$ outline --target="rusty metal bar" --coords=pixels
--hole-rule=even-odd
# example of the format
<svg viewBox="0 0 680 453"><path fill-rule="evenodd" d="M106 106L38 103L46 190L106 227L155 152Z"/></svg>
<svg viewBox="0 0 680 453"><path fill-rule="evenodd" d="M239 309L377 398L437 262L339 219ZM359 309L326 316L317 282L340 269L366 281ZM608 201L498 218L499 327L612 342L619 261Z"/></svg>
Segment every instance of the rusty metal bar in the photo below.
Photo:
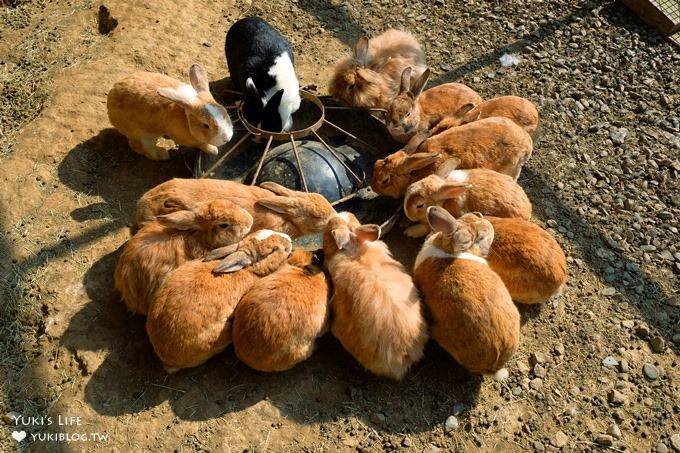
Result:
<svg viewBox="0 0 680 453"><path fill-rule="evenodd" d="M295 140L291 135L291 142L293 149L293 151L298 169L303 187L303 188L305 192L309 192L309 191L303 169L300 160L299 155L295 141Z"/></svg>
<svg viewBox="0 0 680 453"><path fill-rule="evenodd" d="M200 178L204 178L213 174L215 169L237 148L248 138L250 134L246 132L231 148L224 153L222 157L219 158L210 168L203 172Z"/></svg>
<svg viewBox="0 0 680 453"><path fill-rule="evenodd" d="M273 140L273 136L270 136L268 140L264 150L262 156L259 161L258 164L256 171L250 185L254 185L258 177L260 172L263 165L263 163L269 151L271 144Z"/></svg>
<svg viewBox="0 0 680 453"><path fill-rule="evenodd" d="M336 159L352 176L359 184L359 188L363 186L363 180L357 176L349 167L338 155L335 150L331 147L320 137L316 131L313 131L314 136L323 144L326 148Z"/></svg>

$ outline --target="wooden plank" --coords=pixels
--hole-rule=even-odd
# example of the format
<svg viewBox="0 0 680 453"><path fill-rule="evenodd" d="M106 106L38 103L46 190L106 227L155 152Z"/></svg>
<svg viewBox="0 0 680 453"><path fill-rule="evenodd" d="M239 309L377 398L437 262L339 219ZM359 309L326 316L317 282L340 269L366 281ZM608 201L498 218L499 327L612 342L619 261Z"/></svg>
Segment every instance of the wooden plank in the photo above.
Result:
<svg viewBox="0 0 680 453"><path fill-rule="evenodd" d="M658 6L648 0L621 0L625 5L643 19L646 23L655 28L662 34L667 36L680 30L680 22L675 22L661 11Z"/></svg>

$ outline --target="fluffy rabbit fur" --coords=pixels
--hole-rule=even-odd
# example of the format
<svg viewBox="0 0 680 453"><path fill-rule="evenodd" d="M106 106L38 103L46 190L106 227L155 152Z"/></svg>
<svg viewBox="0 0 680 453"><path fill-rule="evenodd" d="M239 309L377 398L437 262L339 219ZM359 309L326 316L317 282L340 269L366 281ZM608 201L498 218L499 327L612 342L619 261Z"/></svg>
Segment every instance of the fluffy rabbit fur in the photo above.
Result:
<svg viewBox="0 0 680 453"><path fill-rule="evenodd" d="M227 199L247 210L253 217L253 230L270 229L287 234L294 238L304 234L322 232L328 219L336 212L323 195L290 190L272 182L263 182L261 187L245 185L234 181L213 179L191 179L175 178L159 185L146 192L137 203L136 224L132 229L133 233L142 225L156 216L192 206L199 200Z"/></svg>
<svg viewBox="0 0 680 453"><path fill-rule="evenodd" d="M523 189L510 177L491 170L480 169L470 170L452 170L443 177L436 175L431 175L413 183L407 189L403 205L406 216L411 220L419 223L425 227L423 234L416 233L420 226L406 230L407 235L415 237L422 235L428 230L427 226L426 211L429 206L442 206L456 218L470 212L474 212L501 217L516 217L530 220L532 211L532 205Z"/></svg>
<svg viewBox="0 0 680 453"><path fill-rule="evenodd" d="M506 174L517 180L523 165L531 156L533 145L531 137L521 128L509 119L500 117L491 117L450 129L428 138L422 134L416 134L405 148L375 162L371 187L376 193L396 197L404 196L407 186L414 182L436 172L446 159L451 157L459 159L459 169L485 168Z"/></svg>
<svg viewBox="0 0 680 453"><path fill-rule="evenodd" d="M295 73L293 49L287 39L266 21L254 16L241 19L231 26L226 36L225 51L228 67L232 81L244 94L244 116L249 123L266 131L277 132L290 130L293 125L292 115L299 109L301 102L298 79Z"/></svg>
<svg viewBox="0 0 680 453"><path fill-rule="evenodd" d="M271 273L284 264L292 248L291 239L286 235L268 230L261 230L247 236L240 242L210 254L209 258L226 256L216 267L215 262L196 260L186 262L169 275L159 290L147 318L146 329L154 349L168 372L200 365L227 347L232 341L232 315L238 302L258 279Z"/></svg>
<svg viewBox="0 0 680 453"><path fill-rule="evenodd" d="M219 146L231 140L233 133L233 127L226 109L216 102L209 90L207 74L199 64L193 64L190 69L189 74L191 85L185 84L175 79L162 74L146 72L137 72L117 82L108 93L107 102L108 117L112 125L127 138L130 146L134 151L153 160L166 160L170 157L167 149L157 146L157 139L162 136L167 136L179 145L198 148L209 154L217 155Z"/></svg>
<svg viewBox="0 0 680 453"><path fill-rule="evenodd" d="M493 375L502 378L508 374L500 370L518 348L520 332L520 315L501 279L487 264L484 258L494 237L493 229L490 223L473 214L466 214L457 221L441 207L428 208L427 216L434 233L427 239L416 259L414 270L415 281L432 316L430 331L431 337L453 356L456 361L471 372Z"/></svg>
<svg viewBox="0 0 680 453"><path fill-rule="evenodd" d="M370 40L364 36L357 41L352 55L341 60L335 67L329 86L330 94L344 104L354 108L369 109L373 108L386 109L396 95L400 86L401 75L406 67L412 67L412 77L417 79L426 68L424 52L415 37L407 32L394 29L390 29Z"/></svg>
<svg viewBox="0 0 680 453"><path fill-rule="evenodd" d="M500 276L515 302L527 304L536 304L541 303L556 295L560 294L567 280L566 258L562 249L552 236L540 227L526 220L518 218L485 217L492 223L496 235L487 258L490 267Z"/></svg>
<svg viewBox="0 0 680 453"><path fill-rule="evenodd" d="M478 103L471 102L461 106L459 110L452 113L450 117L444 119L434 128L433 133L438 133L449 128L458 126L482 119L492 117L505 117L513 121L522 128L534 139L539 125L539 114L535 105L530 101L524 98L516 96L501 96Z"/></svg>
<svg viewBox="0 0 680 453"><path fill-rule="evenodd" d="M361 225L354 215L344 212L331 218L324 234L324 249L325 262L334 286L331 331L348 351L367 369L375 374L395 379L401 379L410 367L422 357L424 345L427 339L427 327L422 314L420 299L412 280L399 262L392 258L386 244L378 239L381 229L376 225Z"/></svg>
<svg viewBox="0 0 680 453"><path fill-rule="evenodd" d="M209 202L199 203L193 208L158 216L154 221L148 223L134 236L127 243L117 263L115 274L115 287L121 292L123 300L130 311L139 314L146 315L151 301L166 275L185 261L201 257L212 249L238 242L249 232L252 225L252 216L244 209L227 200L214 200Z"/></svg>
<svg viewBox="0 0 680 453"><path fill-rule="evenodd" d="M387 109L386 120L387 130L396 141L406 144L417 132L431 129L446 117L460 112L463 106L480 104L483 100L475 91L463 84L457 83L445 83L422 92L430 75L430 69L427 70L411 84L411 68L407 67L402 73L400 89L397 95Z"/></svg>
<svg viewBox="0 0 680 453"><path fill-rule="evenodd" d="M328 329L329 313L329 291L327 279L323 271L312 263L312 253L299 250L294 252L285 265L275 272L256 282L241 300L235 309L232 330L234 348L238 358L252 368L262 371L283 371L291 368L309 357L315 348L315 340Z"/></svg>

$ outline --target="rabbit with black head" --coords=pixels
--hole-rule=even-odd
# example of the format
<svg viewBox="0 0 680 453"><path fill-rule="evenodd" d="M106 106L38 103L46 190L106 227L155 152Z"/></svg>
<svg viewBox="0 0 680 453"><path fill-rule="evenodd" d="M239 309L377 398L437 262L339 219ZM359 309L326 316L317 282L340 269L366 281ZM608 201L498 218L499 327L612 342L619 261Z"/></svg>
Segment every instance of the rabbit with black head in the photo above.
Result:
<svg viewBox="0 0 680 453"><path fill-rule="evenodd" d="M264 130L274 132L289 131L293 124L292 115L299 109L301 101L298 81L295 73L292 47L285 37L263 19L254 16L241 19L232 25L226 34L225 51L230 76L236 87L244 93L244 116L250 124Z"/></svg>

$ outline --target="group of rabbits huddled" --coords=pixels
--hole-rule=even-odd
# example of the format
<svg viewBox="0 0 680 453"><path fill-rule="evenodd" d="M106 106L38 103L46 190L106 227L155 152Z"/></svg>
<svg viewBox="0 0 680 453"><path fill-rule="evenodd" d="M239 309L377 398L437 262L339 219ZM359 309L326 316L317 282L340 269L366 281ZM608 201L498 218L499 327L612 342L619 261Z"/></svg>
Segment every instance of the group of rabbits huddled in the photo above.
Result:
<svg viewBox="0 0 680 453"><path fill-rule="evenodd" d="M404 198L404 214L415 223L404 232L414 238L431 232L417 256L412 274L392 257L377 225L362 225L351 212L337 212L321 194L294 191L269 181L253 187L233 181L206 179L172 179L146 192L138 202L135 223L115 269L115 284L130 311L146 316L147 332L155 352L168 371L200 365L233 343L237 357L255 370L285 371L311 355L317 338L328 329L363 367L378 375L399 379L422 357L425 343L431 336L463 366L474 373L496 374L515 351L519 342L519 313L514 303L540 303L559 292L567 280L564 252L549 234L531 222L531 202L515 180L532 151L539 114L531 102L511 95L485 101L465 84L449 83L424 90L429 74L421 46L410 33L392 29L372 39L360 38L351 56L337 63L329 86L332 96L352 108L385 110L385 125L395 140L406 144L403 149L375 162L371 186L378 194ZM107 103L111 123L126 136L132 149L153 159L168 159L168 151L156 146L156 140L165 134L179 144L197 147L212 154L232 137L233 128L226 110L211 96L205 71L198 65L190 67L190 86L158 73L136 73L113 85ZM244 95L243 113L249 123L270 131L289 130L301 100L289 42L261 18L251 17L237 21L227 33L225 49L231 78ZM296 237L323 232L323 262L313 253L294 247Z"/></svg>
<svg viewBox="0 0 680 453"><path fill-rule="evenodd" d="M331 83L331 93L343 103L357 108L386 110L385 124L392 137L406 146L375 163L371 186L376 193L396 198L404 197L403 209L407 218L415 223L404 231L408 236L421 237L431 231L416 259L413 273L416 285L431 316L430 335L469 371L496 374L519 346L520 315L513 301L528 304L541 303L561 291L567 279L565 255L555 240L540 227L530 222L532 205L524 190L516 182L524 163L530 158L539 120L538 110L529 100L515 96L503 96L484 101L474 90L460 83L446 83L424 91L430 72L424 65L424 53L414 37L403 31L390 30L372 39L362 38L356 44L353 55L338 64Z"/></svg>

